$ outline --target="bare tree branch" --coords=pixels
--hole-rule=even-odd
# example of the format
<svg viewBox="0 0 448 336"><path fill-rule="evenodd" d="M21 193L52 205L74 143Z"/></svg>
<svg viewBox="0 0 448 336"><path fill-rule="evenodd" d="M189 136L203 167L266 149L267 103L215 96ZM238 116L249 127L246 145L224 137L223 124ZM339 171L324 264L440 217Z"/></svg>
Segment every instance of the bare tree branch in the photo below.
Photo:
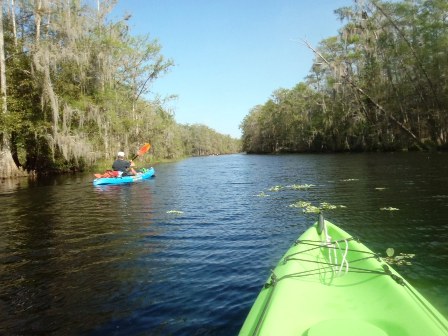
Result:
<svg viewBox="0 0 448 336"><path fill-rule="evenodd" d="M355 83L350 76L346 70L345 70L341 77L352 87L358 92L368 99L368 101L374 105L382 114L391 120L419 144L422 148L429 149L411 130L398 120L390 113L389 113L377 102L366 92ZM308 41L304 40L302 41L307 47L325 63L331 68L333 68L333 65L319 52L314 48L311 45Z"/></svg>

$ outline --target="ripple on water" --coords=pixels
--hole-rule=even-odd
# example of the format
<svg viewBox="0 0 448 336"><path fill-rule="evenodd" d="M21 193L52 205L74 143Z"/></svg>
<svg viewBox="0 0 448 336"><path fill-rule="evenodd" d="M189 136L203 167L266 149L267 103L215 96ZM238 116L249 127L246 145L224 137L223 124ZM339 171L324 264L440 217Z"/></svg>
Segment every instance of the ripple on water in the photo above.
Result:
<svg viewBox="0 0 448 336"><path fill-rule="evenodd" d="M0 323L0 333L25 334L85 334L94 335L115 334L138 335L233 335L237 333L249 309L272 269L286 250L303 231L316 220L316 214L304 214L301 209L288 207L299 200L318 205L323 202L347 207L324 212L327 218L361 240L374 251L382 253L389 247L394 247L396 253L416 253L411 266L398 266L400 272L448 316L448 298L446 293L448 254L446 242L448 237L447 179L443 173L448 165L448 157L444 155L422 159L416 152L408 155L309 155L261 156L239 155L188 159L180 162L157 165L157 178L132 185L96 188L91 185L91 177L63 177L26 184L12 184L0 191L3 203L0 243L0 300L3 313ZM295 190L285 186L313 184L307 190ZM380 211L384 207L396 207L399 211Z"/></svg>

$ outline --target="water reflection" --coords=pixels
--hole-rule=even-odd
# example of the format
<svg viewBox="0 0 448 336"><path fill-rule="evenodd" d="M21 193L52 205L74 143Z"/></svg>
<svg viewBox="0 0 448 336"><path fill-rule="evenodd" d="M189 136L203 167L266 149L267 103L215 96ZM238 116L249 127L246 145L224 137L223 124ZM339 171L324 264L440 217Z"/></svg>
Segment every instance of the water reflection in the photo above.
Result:
<svg viewBox="0 0 448 336"><path fill-rule="evenodd" d="M445 173L448 163L448 156L413 154L408 155L384 154L360 155L316 155L254 156L240 155L190 159L175 163L158 165L156 178L129 185L93 187L91 175L66 176L0 186L2 216L0 242L0 334L55 334L192 335L199 334L232 335L237 333L251 305L272 267L301 232L315 220L316 216L288 206L300 200L318 204L322 202L347 206L326 212L326 216L379 253L392 246L398 253L416 253L413 264L399 270L447 316L448 302L445 285L448 280L448 223L448 179ZM271 187L306 184L315 186L301 190ZM381 207L397 207L400 211L380 211ZM257 197L262 191L267 197ZM183 213L170 213L172 209Z"/></svg>
<svg viewBox="0 0 448 336"><path fill-rule="evenodd" d="M0 196L4 196L11 193L15 192L20 189L23 188L27 188L29 184L30 179L26 178L13 178L9 179L0 179Z"/></svg>
<svg viewBox="0 0 448 336"><path fill-rule="evenodd" d="M67 333L74 328L78 330L88 330L110 318L110 314L115 310L114 302L124 303L132 292L134 279L140 272L139 266L127 264L129 260L137 260L142 251L134 242L145 237L141 232L151 223L151 193L137 194L133 188L109 188L100 195L89 185L64 182L50 185L46 183L34 184L35 189L16 193L14 198L7 208L1 228L4 233L0 239L0 272L2 279L0 294L2 305L2 319L0 330L16 333ZM126 302L128 309L133 309L133 302Z"/></svg>

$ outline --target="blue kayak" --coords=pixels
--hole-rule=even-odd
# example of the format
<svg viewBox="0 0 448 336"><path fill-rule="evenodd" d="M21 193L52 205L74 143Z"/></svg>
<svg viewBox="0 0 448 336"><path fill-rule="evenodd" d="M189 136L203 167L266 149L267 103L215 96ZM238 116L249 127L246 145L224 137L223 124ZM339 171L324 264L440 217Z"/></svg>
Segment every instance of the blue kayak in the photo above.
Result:
<svg viewBox="0 0 448 336"><path fill-rule="evenodd" d="M114 185L131 183L151 178L155 173L155 171L153 167L146 169L145 168L138 172L137 175L132 176L112 177L105 177L97 178L93 180L93 185Z"/></svg>

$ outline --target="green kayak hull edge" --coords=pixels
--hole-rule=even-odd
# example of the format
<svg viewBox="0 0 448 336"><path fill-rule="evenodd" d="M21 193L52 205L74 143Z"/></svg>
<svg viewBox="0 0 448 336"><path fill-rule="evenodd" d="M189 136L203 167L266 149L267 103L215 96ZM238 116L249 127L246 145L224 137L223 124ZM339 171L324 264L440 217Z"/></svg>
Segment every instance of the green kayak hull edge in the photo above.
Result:
<svg viewBox="0 0 448 336"><path fill-rule="evenodd" d="M290 335L313 336L333 335L396 336L448 335L448 321L414 288L379 256L338 227L322 218L302 234L292 247L287 251L274 270L259 294L242 327L240 335L259 335L286 336Z"/></svg>

